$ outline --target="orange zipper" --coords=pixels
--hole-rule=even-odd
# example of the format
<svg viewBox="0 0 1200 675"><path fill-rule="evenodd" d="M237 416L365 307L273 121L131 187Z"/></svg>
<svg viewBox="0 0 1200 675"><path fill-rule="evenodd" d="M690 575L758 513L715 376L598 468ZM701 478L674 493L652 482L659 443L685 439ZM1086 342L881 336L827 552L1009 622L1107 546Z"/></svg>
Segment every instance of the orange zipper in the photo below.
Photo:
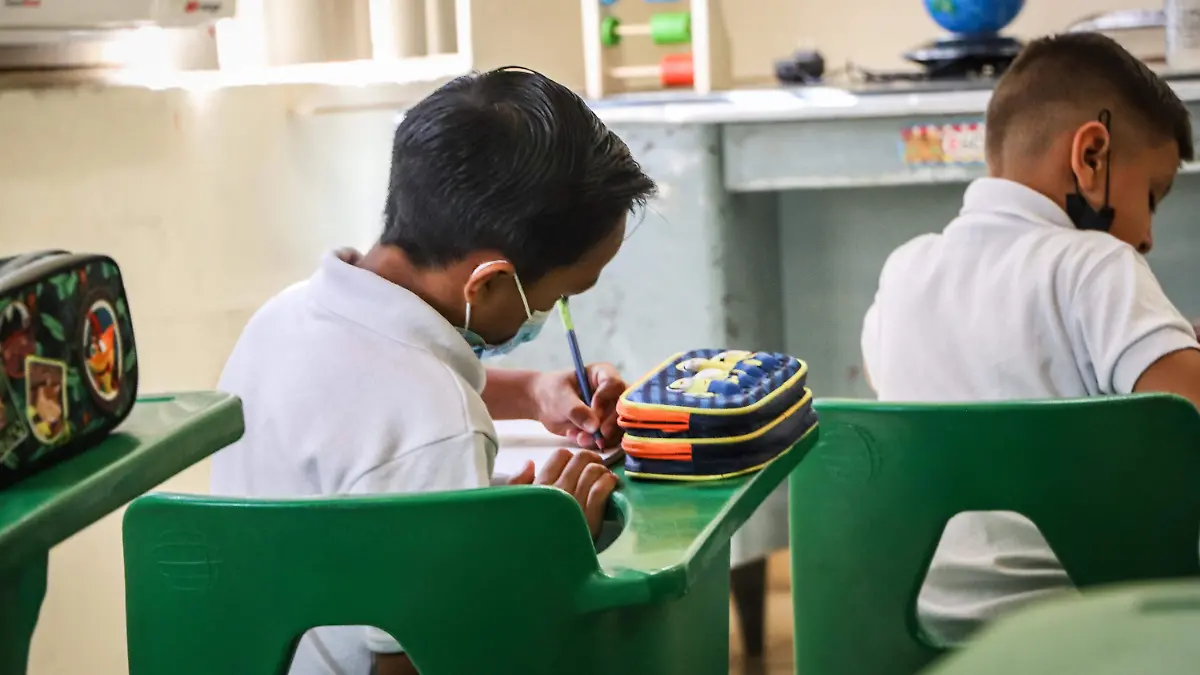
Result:
<svg viewBox="0 0 1200 675"><path fill-rule="evenodd" d="M647 459L681 461L692 461L692 445L684 443L646 443L637 441L626 436L622 443L622 447L627 454L637 459Z"/></svg>

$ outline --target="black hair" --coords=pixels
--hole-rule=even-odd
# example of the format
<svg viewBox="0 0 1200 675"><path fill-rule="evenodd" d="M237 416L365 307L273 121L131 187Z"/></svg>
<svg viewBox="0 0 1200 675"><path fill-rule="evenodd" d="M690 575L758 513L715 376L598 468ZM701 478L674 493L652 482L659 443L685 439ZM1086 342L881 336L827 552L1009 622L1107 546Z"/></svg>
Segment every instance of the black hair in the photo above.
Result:
<svg viewBox="0 0 1200 675"><path fill-rule="evenodd" d="M408 110L395 132L382 244L400 247L417 267L437 267L453 263L480 249L496 249L510 261L524 282L533 283L553 269L572 265L618 227L622 217L657 193L655 183L642 170L624 142L601 122L583 100L568 88L536 72L511 67L463 76L451 81Z"/></svg>
<svg viewBox="0 0 1200 675"><path fill-rule="evenodd" d="M1144 132L1144 138L1176 142L1181 160L1190 161L1195 157L1190 116L1186 107L1166 82L1114 40L1098 33L1069 33L1042 38L1027 44L998 83L987 110L985 147L990 160L999 159L1004 145L1014 137L1031 151L1044 145L1048 134L1059 131L1052 126L1063 119L1058 111L1070 111L1072 120L1095 119L1101 110L1111 110L1114 122Z"/></svg>

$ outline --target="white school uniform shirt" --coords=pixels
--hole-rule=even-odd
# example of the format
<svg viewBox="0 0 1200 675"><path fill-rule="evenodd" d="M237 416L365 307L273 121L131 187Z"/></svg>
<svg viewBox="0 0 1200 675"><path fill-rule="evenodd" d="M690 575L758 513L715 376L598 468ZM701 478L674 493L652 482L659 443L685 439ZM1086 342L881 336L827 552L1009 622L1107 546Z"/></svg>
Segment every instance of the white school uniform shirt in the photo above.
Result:
<svg viewBox="0 0 1200 675"><path fill-rule="evenodd" d="M246 423L243 439L216 454L212 467L211 492L221 495L268 498L424 492L489 486L497 448L496 431L481 397L486 370L456 329L416 295L330 253L313 276L272 298L253 316L236 345L221 378L218 388L242 398ZM373 653L399 652L401 647L384 632L366 627L328 627L309 632L300 643L290 675L368 675Z"/></svg>
<svg viewBox="0 0 1200 675"><path fill-rule="evenodd" d="M940 233L919 236L894 251L884 264L875 301L863 320L862 347L866 370L880 401L953 402L1081 397L1130 393L1142 373L1160 357L1179 350L1199 347L1192 326L1168 300L1144 258L1131 247L1106 233L1078 230L1057 203L1022 184L986 177L969 185L960 215ZM941 642L958 642L983 623L1024 602L1072 585L1037 528L1018 514L979 513L956 517L946 529L918 602L919 616L930 635Z"/></svg>

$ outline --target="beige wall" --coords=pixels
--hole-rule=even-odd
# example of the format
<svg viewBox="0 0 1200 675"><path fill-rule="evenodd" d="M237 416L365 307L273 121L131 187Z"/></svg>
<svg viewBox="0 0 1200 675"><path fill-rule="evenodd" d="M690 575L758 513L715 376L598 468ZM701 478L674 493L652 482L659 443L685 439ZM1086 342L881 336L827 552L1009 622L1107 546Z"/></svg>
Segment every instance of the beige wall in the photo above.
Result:
<svg viewBox="0 0 1200 675"><path fill-rule="evenodd" d="M242 325L263 299L309 273L323 250L338 244L365 245L375 236L385 184L390 114L366 113L307 118L291 114L301 93L274 87L204 94L118 90L0 92L0 253L52 247L113 253L126 271L138 335L145 391L211 388ZM734 71L743 80L768 78L772 60L802 43L822 49L832 65L850 59L869 66L895 67L900 51L938 34L914 0L722 0L732 34ZM117 514L55 549L51 558L50 589L34 644L32 675L119 675L125 672L122 569ZM578 6L569 0L475 0L476 47L480 67L517 63L537 68L572 85L582 85ZM1023 37L1059 28L1083 13L1122 6L1121 0L1058 0L1031 3L1014 28ZM203 465L173 480L168 489L205 491L208 471ZM634 18L647 7L636 0L623 0L618 10Z"/></svg>

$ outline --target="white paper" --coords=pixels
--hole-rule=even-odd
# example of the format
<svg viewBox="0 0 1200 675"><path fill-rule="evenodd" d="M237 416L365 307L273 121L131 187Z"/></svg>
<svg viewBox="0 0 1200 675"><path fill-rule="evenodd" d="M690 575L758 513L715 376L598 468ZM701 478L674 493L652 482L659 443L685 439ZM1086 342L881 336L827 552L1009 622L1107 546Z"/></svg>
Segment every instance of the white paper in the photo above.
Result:
<svg viewBox="0 0 1200 675"><path fill-rule="evenodd" d="M495 462L494 475L507 477L519 473L525 462L531 460L535 463L536 470L540 470L545 461L558 449L563 448L579 451L578 445L564 437L558 436L547 431L541 423L531 420L496 421L495 425L500 441L500 448ZM600 453L605 462L611 466L624 456L619 447L606 450Z"/></svg>

